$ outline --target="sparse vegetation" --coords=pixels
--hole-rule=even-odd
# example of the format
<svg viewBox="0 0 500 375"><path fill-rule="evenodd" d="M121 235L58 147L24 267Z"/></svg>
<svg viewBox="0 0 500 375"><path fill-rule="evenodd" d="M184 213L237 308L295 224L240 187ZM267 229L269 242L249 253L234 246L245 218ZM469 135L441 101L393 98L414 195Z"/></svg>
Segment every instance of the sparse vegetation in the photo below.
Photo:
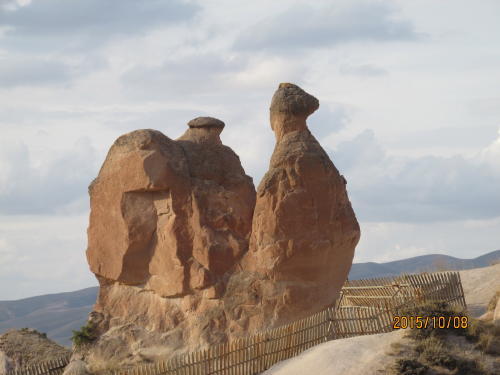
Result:
<svg viewBox="0 0 500 375"><path fill-rule="evenodd" d="M75 347L79 347L90 343L96 339L95 331L95 327L89 322L84 326L82 326L80 330L72 330L73 334L71 339Z"/></svg>
<svg viewBox="0 0 500 375"><path fill-rule="evenodd" d="M451 307L445 302L426 302L405 309L400 312L400 315L407 316L436 317L445 317L446 320L458 316L467 316L463 310ZM467 328L454 328L452 327L440 329L435 329L432 327L432 323L429 323L426 328L420 329L413 329L408 332L416 339L424 339L433 335L443 335L449 332L460 335L466 335Z"/></svg>
<svg viewBox="0 0 500 375"><path fill-rule="evenodd" d="M415 359L399 359L396 363L395 370L397 374L406 375L423 375L427 374L429 367Z"/></svg>
<svg viewBox="0 0 500 375"><path fill-rule="evenodd" d="M420 354L420 358L431 365L441 366L449 369L453 369L457 367L457 361L447 350L443 341L435 336L431 336L424 339L416 345L416 351Z"/></svg>
<svg viewBox="0 0 500 375"><path fill-rule="evenodd" d="M500 327L489 323L468 317L468 326L464 328L446 328L442 329L430 327L426 329L410 329L406 336L409 341L408 345L399 345L392 348L398 358L391 368L393 374L408 375L441 374L466 375L492 375L498 371L494 364L499 354L500 342ZM416 316L438 316L451 317L464 314L465 313L450 307L443 302L422 304L407 309L401 313Z"/></svg>
<svg viewBox="0 0 500 375"><path fill-rule="evenodd" d="M32 333L37 335L42 338L47 338L47 334L43 332L40 332L35 329L29 328L27 327L23 327L25 328L21 328L19 331L23 333Z"/></svg>
<svg viewBox="0 0 500 375"><path fill-rule="evenodd" d="M15 365L21 367L34 365L43 362L54 360L61 358L65 358L70 354L69 350L48 339L46 334L31 328L22 328L18 330L9 330L0 336L0 349L6 356L12 360Z"/></svg>

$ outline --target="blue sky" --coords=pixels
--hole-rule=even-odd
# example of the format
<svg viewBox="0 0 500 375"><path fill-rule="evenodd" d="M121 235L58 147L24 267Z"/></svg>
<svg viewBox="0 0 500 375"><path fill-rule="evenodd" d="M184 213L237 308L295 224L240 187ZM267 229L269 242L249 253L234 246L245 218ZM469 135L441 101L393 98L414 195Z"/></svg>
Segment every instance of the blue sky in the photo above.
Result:
<svg viewBox="0 0 500 375"><path fill-rule="evenodd" d="M500 248L500 48L500 26L497 19L500 9L498 1L320 1L240 2L217 0L192 1L31 0L0 0L0 231L0 301L47 293L73 290L97 284L85 261L86 235L89 208L87 186L96 175L111 143L121 134L139 128L155 128L174 138L182 134L189 119L203 115L218 117L227 123L221 139L239 154L245 169L257 185L266 170L275 141L267 119L270 99L279 82L295 82L320 100L320 109L310 117L309 125L348 182L348 191L363 232L355 261L387 261L436 252L467 258Z"/></svg>

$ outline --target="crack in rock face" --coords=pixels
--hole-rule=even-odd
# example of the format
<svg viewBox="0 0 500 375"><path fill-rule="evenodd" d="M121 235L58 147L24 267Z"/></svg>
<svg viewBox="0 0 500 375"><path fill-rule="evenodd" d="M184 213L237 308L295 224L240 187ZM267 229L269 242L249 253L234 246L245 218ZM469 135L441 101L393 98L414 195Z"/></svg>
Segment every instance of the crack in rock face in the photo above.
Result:
<svg viewBox="0 0 500 375"><path fill-rule="evenodd" d="M221 142L220 135L226 125L221 120L211 117L198 117L188 122L188 130L176 141L155 130L138 130L119 137L112 146L98 175L89 188L91 204L87 257L91 270L99 280L100 291L91 319L99 339L85 351L85 359L93 370L112 358L125 364L168 357L174 354L198 349L302 318L333 304L348 274L360 234L359 226L347 195L345 181L308 128L306 120L319 106L318 100L294 84L282 83L271 99L270 122L276 137L276 144L268 170L256 191L251 177L247 176L236 153Z"/></svg>

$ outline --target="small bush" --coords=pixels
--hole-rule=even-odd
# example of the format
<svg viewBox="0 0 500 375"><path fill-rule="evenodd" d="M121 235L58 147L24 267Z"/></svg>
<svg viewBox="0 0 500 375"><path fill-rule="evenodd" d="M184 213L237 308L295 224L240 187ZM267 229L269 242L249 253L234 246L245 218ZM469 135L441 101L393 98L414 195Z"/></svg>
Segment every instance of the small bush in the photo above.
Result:
<svg viewBox="0 0 500 375"><path fill-rule="evenodd" d="M428 373L429 367L414 359L401 359L396 362L395 369L396 374L405 375L424 375Z"/></svg>
<svg viewBox="0 0 500 375"><path fill-rule="evenodd" d="M43 338L47 338L47 334L43 332L39 332L38 330L31 328L26 327L22 328L18 331L25 333L29 333L38 335L38 336Z"/></svg>
<svg viewBox="0 0 500 375"><path fill-rule="evenodd" d="M457 368L457 360L450 354L445 346L442 341L437 338L433 336L421 341L416 348L417 352L420 352L420 356L422 360L430 364L444 367L451 370Z"/></svg>
<svg viewBox="0 0 500 375"><path fill-rule="evenodd" d="M496 355L500 355L500 336L494 332L489 331L481 334L477 343L477 348L483 352L487 354Z"/></svg>
<svg viewBox="0 0 500 375"><path fill-rule="evenodd" d="M476 342L478 341L480 336L485 333L487 329L486 324L482 321L476 319L472 319L467 323L469 323L467 328L465 332L465 336L469 341Z"/></svg>
<svg viewBox="0 0 500 375"><path fill-rule="evenodd" d="M73 334L71 339L75 347L78 347L90 343L96 339L96 335L95 334L93 325L89 322L84 326L82 326L80 330L73 330L72 332Z"/></svg>
<svg viewBox="0 0 500 375"><path fill-rule="evenodd" d="M457 370L455 374L458 375L488 375L491 374L483 369L483 368L477 361L468 359L461 359L457 361Z"/></svg>
<svg viewBox="0 0 500 375"><path fill-rule="evenodd" d="M477 349L478 349L487 354L499 354L500 350L500 326L487 322L482 321L475 319L469 320L469 325L466 331L465 337L469 341L477 343Z"/></svg>

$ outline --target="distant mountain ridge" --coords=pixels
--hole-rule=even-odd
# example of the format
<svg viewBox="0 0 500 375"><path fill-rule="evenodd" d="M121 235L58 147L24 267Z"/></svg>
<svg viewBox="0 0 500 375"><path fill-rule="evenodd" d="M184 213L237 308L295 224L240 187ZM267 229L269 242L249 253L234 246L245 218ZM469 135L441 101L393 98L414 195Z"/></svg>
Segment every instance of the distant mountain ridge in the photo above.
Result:
<svg viewBox="0 0 500 375"><path fill-rule="evenodd" d="M497 250L472 259L463 259L441 254L432 254L414 257L401 260L382 263L371 262L363 263L356 263L352 265L349 275L349 279L353 280L357 279L383 277L396 276L402 273L416 273L425 271L429 272L447 270L462 270L489 266L494 261L500 260L500 250Z"/></svg>
<svg viewBox="0 0 500 375"><path fill-rule="evenodd" d="M85 324L88 314L92 309L97 297L98 287L92 287L77 291L37 296L18 300L8 301L0 301L0 334L10 329L14 328L18 329L26 327L33 328L41 332L45 332L49 338L64 346L71 346L71 342L72 330L78 329Z"/></svg>
<svg viewBox="0 0 500 375"><path fill-rule="evenodd" d="M71 346L70 338L73 330L77 330L86 322L88 314L92 309L97 297L98 287L91 287L77 291L44 295L10 301L0 301L0 335L9 329L29 327L47 333L48 337L64 346ZM448 270L459 270L486 267L496 260L500 260L500 249L472 259L461 259L440 254L432 254L384 263L377 263L373 262L353 264L348 279L373 278L378 277L395 276L403 273L415 273L425 271Z"/></svg>

